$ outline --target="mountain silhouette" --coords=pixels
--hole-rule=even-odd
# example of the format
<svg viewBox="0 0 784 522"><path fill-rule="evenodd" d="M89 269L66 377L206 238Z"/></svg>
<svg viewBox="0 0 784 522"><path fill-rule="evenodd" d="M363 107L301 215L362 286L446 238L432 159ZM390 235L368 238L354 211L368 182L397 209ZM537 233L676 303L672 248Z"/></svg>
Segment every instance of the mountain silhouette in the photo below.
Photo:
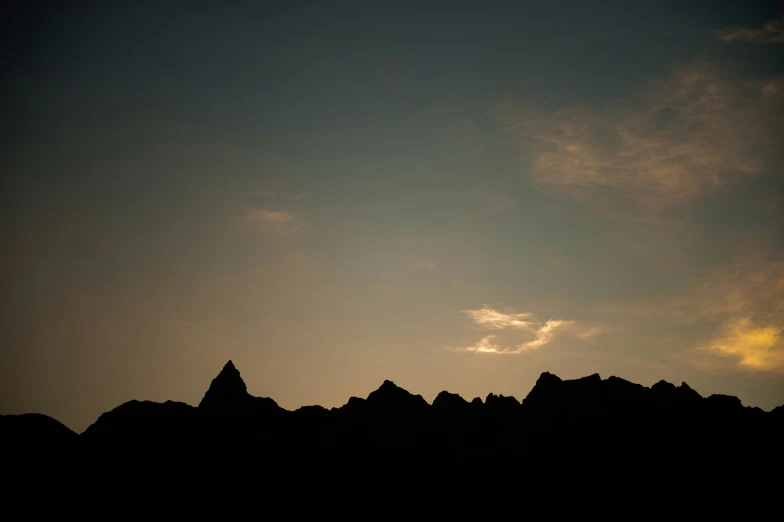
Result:
<svg viewBox="0 0 784 522"><path fill-rule="evenodd" d="M414 395L399 387L389 380L385 380L379 388L369 394L366 400L362 403L366 414L369 415L385 417L394 416L398 418L414 418L422 416L427 412L429 405L421 395Z"/></svg>
<svg viewBox="0 0 784 522"><path fill-rule="evenodd" d="M210 385L198 408L207 412L219 412L252 413L277 412L281 410L275 401L269 398L263 398L255 397L249 394L239 372L230 359Z"/></svg>
<svg viewBox="0 0 784 522"><path fill-rule="evenodd" d="M558 483L557 490L605 491L634 486L637 496L664 489L653 477L665 470L678 470L667 491L677 486L686 491L700 481L728 480L728 469L746 476L782 463L780 445L784 431L784 405L769 412L743 405L737 397L722 395L704 397L688 386L659 381L650 388L613 376L603 379L597 374L567 381L545 371L522 402L513 397L492 394L470 401L444 390L430 403L387 380L365 398L352 397L341 407L304 406L293 411L282 409L273 399L250 396L238 369L229 361L212 381L197 408L181 402L129 401L103 414L79 436L51 417L35 414L0 416L0 438L5 455L5 494L12 502L78 510L82 519L106 515L88 500L96 497L108 505L121 506L129 517L142 516L154 505L169 506L174 514L230 516L231 506L253 504L260 495L272 506L283 495L294 494L313 499L326 492L355 495L347 505L355 506L360 497L401 505L415 501L436 502L435 497L417 496L423 491L468 483L468 472L524 475L526 494L554 494L545 485ZM752 459L746 451L768 447L764 461ZM602 480L580 479L589 471L610 474ZM458 509L453 500L438 509ZM173 491L187 491L184 498Z"/></svg>

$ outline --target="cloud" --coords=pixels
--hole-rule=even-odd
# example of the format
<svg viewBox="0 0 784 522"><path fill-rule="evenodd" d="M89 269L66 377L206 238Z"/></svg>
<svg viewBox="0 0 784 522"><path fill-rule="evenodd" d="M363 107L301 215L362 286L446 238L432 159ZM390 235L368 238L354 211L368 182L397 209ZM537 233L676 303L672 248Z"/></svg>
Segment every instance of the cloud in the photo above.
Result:
<svg viewBox="0 0 784 522"><path fill-rule="evenodd" d="M537 348L549 343L552 339L556 329L558 329L564 326L575 324L575 321L557 320L549 320L536 331L536 337L534 340L526 342L518 346L517 350L522 351L533 348Z"/></svg>
<svg viewBox="0 0 784 522"><path fill-rule="evenodd" d="M573 335L582 341L594 341L595 337L602 334L619 331L619 328L614 328L604 325L594 325L590 326L585 326L576 330Z"/></svg>
<svg viewBox="0 0 784 522"><path fill-rule="evenodd" d="M650 83L633 97L616 101L606 109L578 106L547 110L523 104L506 104L497 110L496 117L508 130L520 137L518 144L533 159L527 174L539 190L568 195L595 211L608 215L643 220L656 220L667 209L693 201L764 171L766 153L777 149L777 138L771 133L782 98L779 79L759 83L739 81L702 62L676 70L670 77Z"/></svg>
<svg viewBox="0 0 784 522"><path fill-rule="evenodd" d="M733 317L724 324L722 328L721 336L711 340L706 344L696 349L709 352L719 356L735 357L739 366L755 370L772 371L780 372L784 370L784 339L781 334L784 330L784 324L769 324L755 325L750 317Z"/></svg>
<svg viewBox="0 0 784 522"><path fill-rule="evenodd" d="M416 261L412 261L407 264L408 268L418 270L431 270L435 269L438 265L434 261L430 260L420 260Z"/></svg>
<svg viewBox="0 0 784 522"><path fill-rule="evenodd" d="M715 317L721 322L710 339L696 347L696 351L735 359L738 368L776 372L784 372L784 268L784 262L751 258L741 263L734 264L714 271L709 279L698 286L702 299L698 304L704 317Z"/></svg>
<svg viewBox="0 0 784 522"><path fill-rule="evenodd" d="M547 344L552 340L556 330L564 326L575 324L575 321L553 320L547 320L545 324L534 330L536 335L535 339L521 343L515 346L509 347L502 347L492 342L498 336L492 335L484 337L474 345L458 350L479 353L518 354L530 350L538 348Z"/></svg>
<svg viewBox="0 0 784 522"><path fill-rule="evenodd" d="M758 319L770 321L784 321L784 261L770 259L760 256L753 256L741 262L728 265L712 271L696 288L705 301L699 304L704 314L742 316L750 314Z"/></svg>
<svg viewBox="0 0 784 522"><path fill-rule="evenodd" d="M535 323L527 319L532 319L532 314L528 313L509 314L500 312L490 308L484 307L482 309L474 310L465 310L461 312L468 315L477 325L493 329L517 328L528 329Z"/></svg>
<svg viewBox="0 0 784 522"><path fill-rule="evenodd" d="M455 349L455 351L463 351L477 353L517 354L539 348L551 342L557 332L576 325L576 321L550 319L542 323L537 322L532 313L511 313L501 312L485 306L476 310L465 310L461 312L469 316L475 324L485 329L501 331L525 331L534 334L534 338L507 346L503 346L497 343L498 336L494 334L485 336L471 346ZM588 334L586 338L600 334L597 326L591 333L586 330L577 330L578 338L580 333Z"/></svg>
<svg viewBox="0 0 784 522"><path fill-rule="evenodd" d="M496 337L495 335L491 335L484 337L474 345L461 349L464 351L479 353L504 353L504 349L497 345L492 342Z"/></svg>
<svg viewBox="0 0 784 522"><path fill-rule="evenodd" d="M772 20L766 23L762 27L752 28L742 28L738 27L722 29L715 32L716 37L726 42L748 42L768 44L784 43L784 17Z"/></svg>
<svg viewBox="0 0 784 522"><path fill-rule="evenodd" d="M750 256L741 262L731 263L711 271L677 296L661 302L642 305L626 304L610 310L619 317L623 314L636 317L651 325L656 325L659 332L674 328L699 329L697 337L684 346L677 347L674 358L707 371L735 371L739 370L784 373L784 261L759 254Z"/></svg>
<svg viewBox="0 0 784 522"><path fill-rule="evenodd" d="M302 217L300 214L287 211L263 209L252 209L247 212L246 216L246 220L259 225L260 229L264 232L279 235L292 235L298 231L302 225Z"/></svg>

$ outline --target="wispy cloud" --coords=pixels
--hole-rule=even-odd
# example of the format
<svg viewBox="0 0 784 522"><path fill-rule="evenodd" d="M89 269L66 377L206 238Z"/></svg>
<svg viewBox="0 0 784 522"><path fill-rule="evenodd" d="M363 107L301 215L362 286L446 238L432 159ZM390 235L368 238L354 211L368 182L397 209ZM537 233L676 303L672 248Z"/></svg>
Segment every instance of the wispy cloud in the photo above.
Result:
<svg viewBox="0 0 784 522"><path fill-rule="evenodd" d="M534 330L535 338L531 340L518 344L515 346L503 347L498 345L493 342L497 335L491 335L484 337L474 345L458 350L479 353L517 354L544 346L552 340L555 333L559 328L576 323L574 321L556 320L549 320L538 328Z"/></svg>
<svg viewBox="0 0 784 522"><path fill-rule="evenodd" d="M551 342L557 333L576 326L578 322L571 320L549 319L543 323L537 321L532 313L517 313L501 312L488 307L475 310L465 310L461 312L470 317L475 325L485 329L516 332L519 337L521 330L533 334L533 338L505 345L499 343L497 333L485 336L471 346L453 349L457 351L479 353L518 354L539 348ZM583 334L582 339L587 339L608 330L595 325L591 331L577 328L574 332L578 337Z"/></svg>
<svg viewBox="0 0 784 522"><path fill-rule="evenodd" d="M609 215L649 220L655 219L665 209L691 201L763 171L765 153L777 148L776 139L769 130L782 97L778 79L761 83L742 82L727 76L707 64L696 64L678 70L668 78L651 83L634 97L619 101L605 109L578 106L552 111L531 107L525 104L507 104L498 110L497 117L508 129L521 137L519 144L533 160L526 173L540 190L564 193L580 201L593 210Z"/></svg>
<svg viewBox="0 0 784 522"><path fill-rule="evenodd" d="M763 371L784 372L784 294L784 261L763 261L752 258L745 262L729 266L714 272L708 281L700 285L704 300L701 306L702 312L720 318L721 323L714 335L706 342L696 347L696 351L735 359L738 367Z"/></svg>
<svg viewBox="0 0 784 522"><path fill-rule="evenodd" d="M409 269L419 270L432 270L438 267L437 263L428 259L423 260L411 261L407 265Z"/></svg>
<svg viewBox="0 0 784 522"><path fill-rule="evenodd" d="M479 341L473 345L459 350L472 352L479 353L504 353L504 349L492 341L498 336L492 335L484 337Z"/></svg>
<svg viewBox="0 0 784 522"><path fill-rule="evenodd" d="M745 28L741 27L727 28L716 31L716 37L726 42L747 42L771 44L780 43L784 43L784 17L772 20L760 27L752 28Z"/></svg>
<svg viewBox="0 0 784 522"><path fill-rule="evenodd" d="M784 262L760 255L749 257L741 262L729 264L712 271L684 290L682 294L658 303L617 307L612 311L620 317L624 314L634 316L663 330L673 327L699 327L706 332L697 340L678 348L673 358L709 371L724 371L745 370L784 373Z"/></svg>
<svg viewBox="0 0 784 522"><path fill-rule="evenodd" d="M503 313L487 307L476 310L465 310L461 312L467 314L477 325L492 329L503 329L507 328L530 329L534 323L530 319L534 316L529 313Z"/></svg>
<svg viewBox="0 0 784 522"><path fill-rule="evenodd" d="M279 235L292 235L298 231L302 225L302 216L297 213L281 210L259 209L252 209L247 212L245 217L247 221L257 224L263 232Z"/></svg>
<svg viewBox="0 0 784 522"><path fill-rule="evenodd" d="M610 327L606 325L587 325L574 331L574 336L581 340L588 341L594 341L597 336L607 333L620 331L620 329L616 327Z"/></svg>
<svg viewBox="0 0 784 522"><path fill-rule="evenodd" d="M782 335L784 331L784 324L774 323L754 324L750 316L731 318L723 325L719 336L700 346L696 349L711 353L715 355L735 358L739 366L755 370L772 371L784 371L784 339Z"/></svg>
<svg viewBox="0 0 784 522"><path fill-rule="evenodd" d="M561 320L547 320L544 325L540 326L536 331L536 337L534 340L523 343L517 347L517 350L522 351L534 348L537 348L549 343L552 339L556 330L564 326L576 324L575 321Z"/></svg>

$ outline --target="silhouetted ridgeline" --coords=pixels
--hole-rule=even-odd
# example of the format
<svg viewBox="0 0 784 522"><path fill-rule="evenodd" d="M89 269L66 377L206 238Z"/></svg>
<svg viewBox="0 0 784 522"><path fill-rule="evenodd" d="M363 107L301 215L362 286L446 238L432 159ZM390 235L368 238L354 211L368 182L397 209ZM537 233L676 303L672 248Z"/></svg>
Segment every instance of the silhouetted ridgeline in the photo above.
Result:
<svg viewBox="0 0 784 522"><path fill-rule="evenodd" d="M306 406L293 411L281 409L273 399L252 397L231 360L213 381L198 407L176 402L130 401L104 413L79 436L50 417L35 414L0 416L0 433L6 464L4 493L11 499L48 504L101 517L89 497L124 507L124 513L140 513L147 505L158 504L199 511L194 499L214 501L227 497L249 501L274 494L372 489L377 496L406 484L410 493L394 502L414 501L417 483L428 489L463 487L486 480L509 480L517 488L554 494L546 485L555 479L562 490L577 476L581 488L635 487L638 495L655 494L658 476L671 488L683 481L690 488L706 487L706 481L717 480L724 485L750 472L767 469L779 477L784 429L784 405L770 412L743 406L737 398L723 395L702 396L685 383L678 386L662 381L649 388L614 377L602 380L598 374L574 380L563 380L545 371L522 403L511 397L493 395L469 401L443 390L431 404L387 380L365 399L352 397L340 409ZM184 505L177 500L183 493L189 500Z"/></svg>

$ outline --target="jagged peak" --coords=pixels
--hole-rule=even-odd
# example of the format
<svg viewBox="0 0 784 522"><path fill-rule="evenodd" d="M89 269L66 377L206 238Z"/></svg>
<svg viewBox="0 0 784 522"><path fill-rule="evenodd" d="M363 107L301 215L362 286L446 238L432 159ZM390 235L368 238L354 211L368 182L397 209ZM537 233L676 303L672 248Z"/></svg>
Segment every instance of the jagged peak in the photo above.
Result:
<svg viewBox="0 0 784 522"><path fill-rule="evenodd" d="M415 396L412 394L403 388L397 385L392 381L387 379L374 391L368 396L368 399L379 397L406 396Z"/></svg>
<svg viewBox="0 0 784 522"><path fill-rule="evenodd" d="M456 393L452 393L445 390L443 390L437 395L436 400L440 397L445 398L451 398L458 399L462 400L466 402L460 395Z"/></svg>
<svg viewBox="0 0 784 522"><path fill-rule="evenodd" d="M445 390L440 392L434 400L432 406L437 410L451 411L456 408L460 409L468 407L469 403L458 394L448 392Z"/></svg>
<svg viewBox="0 0 784 522"><path fill-rule="evenodd" d="M702 399L703 397L696 391L691 388L686 382L682 382L680 386L677 389L678 393L685 397L693 399Z"/></svg>
<svg viewBox="0 0 784 522"><path fill-rule="evenodd" d="M208 390L198 407L211 406L222 404L235 403L239 401L246 401L250 397L245 384L238 369L234 365L230 359L223 367L219 374L213 379Z"/></svg>
<svg viewBox="0 0 784 522"><path fill-rule="evenodd" d="M391 389L389 390L398 389L403 389L398 386L392 381L387 379L383 381L382 385L378 388L379 390L386 389Z"/></svg>
<svg viewBox="0 0 784 522"><path fill-rule="evenodd" d="M546 371L544 371L537 380L536 384L544 383L557 382L562 382L562 379L556 375Z"/></svg>
<svg viewBox="0 0 784 522"><path fill-rule="evenodd" d="M367 399L368 403L401 403L416 404L425 406L429 406L427 402L421 395L415 395L400 387L390 380L385 380L379 388L368 395Z"/></svg>
<svg viewBox="0 0 784 522"><path fill-rule="evenodd" d="M489 393L485 400L485 404L510 404L513 402L519 405L519 401L513 396L505 396L502 394L497 395L492 393Z"/></svg>

